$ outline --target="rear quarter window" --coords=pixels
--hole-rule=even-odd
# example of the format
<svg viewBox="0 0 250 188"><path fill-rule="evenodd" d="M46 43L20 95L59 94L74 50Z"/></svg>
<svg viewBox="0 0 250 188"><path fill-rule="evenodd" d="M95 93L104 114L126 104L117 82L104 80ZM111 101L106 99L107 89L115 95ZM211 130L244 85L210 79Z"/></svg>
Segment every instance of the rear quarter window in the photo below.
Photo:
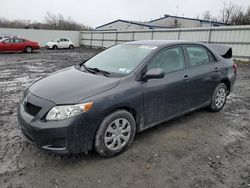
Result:
<svg viewBox="0 0 250 188"><path fill-rule="evenodd" d="M209 56L209 54L206 48L199 46L187 46L186 48L187 50L189 61L191 67L207 64L208 64L212 61L215 61L215 59L211 53ZM211 58L210 56L211 54L212 56Z"/></svg>

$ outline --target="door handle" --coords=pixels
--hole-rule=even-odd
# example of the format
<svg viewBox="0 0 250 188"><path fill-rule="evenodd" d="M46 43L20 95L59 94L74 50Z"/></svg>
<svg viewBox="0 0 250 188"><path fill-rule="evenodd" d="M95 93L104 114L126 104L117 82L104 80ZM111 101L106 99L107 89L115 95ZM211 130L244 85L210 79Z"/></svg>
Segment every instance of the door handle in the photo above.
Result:
<svg viewBox="0 0 250 188"><path fill-rule="evenodd" d="M184 80L188 80L189 78L189 76L188 75L184 75Z"/></svg>

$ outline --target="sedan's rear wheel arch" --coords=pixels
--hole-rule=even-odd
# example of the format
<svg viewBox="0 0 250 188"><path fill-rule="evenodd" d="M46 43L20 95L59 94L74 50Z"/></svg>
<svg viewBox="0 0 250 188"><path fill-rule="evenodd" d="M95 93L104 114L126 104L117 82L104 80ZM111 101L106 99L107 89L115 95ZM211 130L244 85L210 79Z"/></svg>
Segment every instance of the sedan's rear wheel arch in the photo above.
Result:
<svg viewBox="0 0 250 188"><path fill-rule="evenodd" d="M24 51L27 53L32 53L33 49L31 46L26 46Z"/></svg>
<svg viewBox="0 0 250 188"><path fill-rule="evenodd" d="M227 94L231 93L230 92L230 90L231 88L229 79L225 78L226 79L222 79L221 82L222 83L224 83L226 85L227 89Z"/></svg>

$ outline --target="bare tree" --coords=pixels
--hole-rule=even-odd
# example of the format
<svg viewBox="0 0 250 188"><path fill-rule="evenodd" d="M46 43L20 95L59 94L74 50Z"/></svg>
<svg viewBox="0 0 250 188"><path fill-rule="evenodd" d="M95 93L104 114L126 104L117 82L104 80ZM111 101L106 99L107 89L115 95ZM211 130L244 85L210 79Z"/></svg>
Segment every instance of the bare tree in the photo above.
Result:
<svg viewBox="0 0 250 188"><path fill-rule="evenodd" d="M60 14L56 15L49 12L47 12L47 14L45 18L46 22L47 25L54 29L65 30L85 30L89 29L89 28L82 24L79 24L75 22L72 18L68 17L69 18L64 18L64 16Z"/></svg>
<svg viewBox="0 0 250 188"><path fill-rule="evenodd" d="M174 19L170 25L170 27L175 28L181 28L182 26L180 22L179 23L178 19Z"/></svg>
<svg viewBox="0 0 250 188"><path fill-rule="evenodd" d="M238 6L234 9L234 11L231 18L230 23L233 25L246 25L250 24L250 5L246 11L244 11L242 7Z"/></svg>
<svg viewBox="0 0 250 188"><path fill-rule="evenodd" d="M61 14L57 15L55 15L49 12L48 11L45 17L45 23L41 23L28 20L13 20L11 21L4 18L0 18L0 27L5 28L21 28L30 29L28 28L37 29L48 29L67 30L90 30L91 28L84 25L76 22L72 19L70 17L66 19Z"/></svg>
<svg viewBox="0 0 250 188"><path fill-rule="evenodd" d="M208 10L206 10L203 15L202 18L202 19L207 20L211 20L212 18L211 12Z"/></svg>
<svg viewBox="0 0 250 188"><path fill-rule="evenodd" d="M231 2L227 3L229 2L224 2L223 9L221 11L221 21L226 24L229 24L231 18L234 10L235 9L235 5Z"/></svg>

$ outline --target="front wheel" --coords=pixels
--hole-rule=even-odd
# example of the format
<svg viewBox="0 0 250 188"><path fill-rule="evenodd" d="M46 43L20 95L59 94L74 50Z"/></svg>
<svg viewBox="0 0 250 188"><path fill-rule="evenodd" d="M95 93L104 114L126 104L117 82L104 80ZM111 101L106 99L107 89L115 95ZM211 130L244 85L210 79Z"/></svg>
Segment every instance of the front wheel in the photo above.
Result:
<svg viewBox="0 0 250 188"><path fill-rule="evenodd" d="M71 45L70 44L69 49L73 50L71 49L74 49L74 47L75 46Z"/></svg>
<svg viewBox="0 0 250 188"><path fill-rule="evenodd" d="M104 119L100 125L95 137L95 149L98 154L104 157L111 157L120 154L132 144L135 135L136 129L136 125L135 120L131 113L127 111L123 110L119 110L113 113L112 113L105 118Z"/></svg>
<svg viewBox="0 0 250 188"><path fill-rule="evenodd" d="M218 112L218 111L222 110L226 102L227 96L227 88L225 84L224 83L220 83L216 88L213 94L210 105L209 104L209 109L214 112Z"/></svg>

